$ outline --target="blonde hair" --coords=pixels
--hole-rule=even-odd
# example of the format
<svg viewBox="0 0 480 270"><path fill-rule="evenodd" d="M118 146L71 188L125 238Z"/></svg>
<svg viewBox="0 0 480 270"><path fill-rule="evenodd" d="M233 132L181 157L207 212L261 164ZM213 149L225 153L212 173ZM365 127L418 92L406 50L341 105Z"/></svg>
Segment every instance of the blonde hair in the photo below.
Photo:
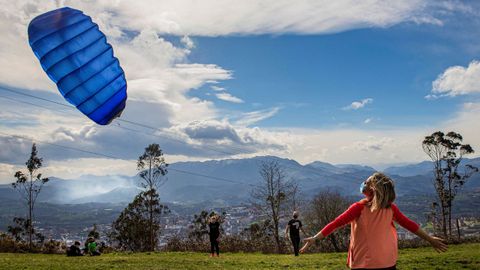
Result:
<svg viewBox="0 0 480 270"><path fill-rule="evenodd" d="M393 180L384 174L379 172L376 172L368 178L365 182L367 186L373 193L373 198L371 204L372 205L371 210L373 211L379 209L389 208L396 197Z"/></svg>

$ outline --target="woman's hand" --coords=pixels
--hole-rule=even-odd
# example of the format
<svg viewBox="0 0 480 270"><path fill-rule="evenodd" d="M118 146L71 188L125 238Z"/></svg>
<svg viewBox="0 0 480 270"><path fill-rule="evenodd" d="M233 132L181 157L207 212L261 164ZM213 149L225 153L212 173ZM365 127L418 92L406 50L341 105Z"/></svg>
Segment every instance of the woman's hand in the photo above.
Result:
<svg viewBox="0 0 480 270"><path fill-rule="evenodd" d="M447 244L446 244L442 238L432 236L428 241L436 251L440 253L441 252L446 252L448 248Z"/></svg>
<svg viewBox="0 0 480 270"><path fill-rule="evenodd" d="M437 252L443 252L447 251L448 247L444 240L440 238L434 236L430 236L430 235L420 228L415 232L414 232L416 235L429 242L432 246Z"/></svg>
<svg viewBox="0 0 480 270"><path fill-rule="evenodd" d="M315 239L314 237L308 237L303 240L305 244L304 245L300 250L300 253L304 253L308 248L308 247L314 243Z"/></svg>

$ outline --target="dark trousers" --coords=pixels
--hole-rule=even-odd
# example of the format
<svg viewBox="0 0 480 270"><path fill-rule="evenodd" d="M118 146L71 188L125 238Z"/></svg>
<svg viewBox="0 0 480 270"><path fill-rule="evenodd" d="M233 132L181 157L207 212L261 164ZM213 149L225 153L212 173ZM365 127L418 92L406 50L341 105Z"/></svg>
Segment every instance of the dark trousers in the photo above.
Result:
<svg viewBox="0 0 480 270"><path fill-rule="evenodd" d="M298 236L294 236L290 235L290 238L292 242L295 255L296 256L300 255L299 254L300 237Z"/></svg>
<svg viewBox="0 0 480 270"><path fill-rule="evenodd" d="M216 238L210 238L211 248L211 254L217 253L215 254L219 255L219 244Z"/></svg>

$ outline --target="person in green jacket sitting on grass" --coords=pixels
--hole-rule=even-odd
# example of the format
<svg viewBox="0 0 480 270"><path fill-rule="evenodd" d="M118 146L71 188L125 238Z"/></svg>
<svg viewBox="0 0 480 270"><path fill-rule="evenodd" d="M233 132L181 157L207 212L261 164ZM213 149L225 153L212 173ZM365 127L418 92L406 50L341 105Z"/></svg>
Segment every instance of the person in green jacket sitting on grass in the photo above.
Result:
<svg viewBox="0 0 480 270"><path fill-rule="evenodd" d="M97 256L101 255L97 248L97 244L94 238L90 237L87 241L88 253L92 256Z"/></svg>

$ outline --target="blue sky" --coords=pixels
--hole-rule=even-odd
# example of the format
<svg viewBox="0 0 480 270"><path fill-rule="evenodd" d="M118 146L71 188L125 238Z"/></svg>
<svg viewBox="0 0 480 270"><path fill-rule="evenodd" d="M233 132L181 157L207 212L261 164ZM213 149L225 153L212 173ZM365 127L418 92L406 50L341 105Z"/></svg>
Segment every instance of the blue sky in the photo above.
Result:
<svg viewBox="0 0 480 270"><path fill-rule="evenodd" d="M480 112L480 4L474 1L441 0L371 1L342 0L334 1L300 0L293 5L289 0L239 1L232 0L98 1L43 1L37 2L0 0L0 31L4 37L0 42L0 183L23 165L33 140L75 147L117 157L112 159L59 149L47 144L39 144L39 151L46 160L46 174L66 178L74 178L82 175L135 174L134 161L149 143L159 143L166 154L167 162L250 157L260 155L273 155L294 159L304 164L318 160L333 163L357 163L383 168L389 165L417 162L428 159L421 147L423 137L439 130L460 132L475 149L480 149L480 126L477 119ZM28 45L27 28L29 21L40 14L64 6L80 9L93 18L106 35L126 74L129 98L121 119L151 126L154 130L115 121L107 126L98 126L75 110L2 90L2 87L13 88L25 94L58 101L67 105L40 66ZM11 135L19 135L29 139L20 139ZM42 107L27 105L31 102Z"/></svg>
<svg viewBox="0 0 480 270"><path fill-rule="evenodd" d="M405 23L394 27L383 29L363 29L325 35L287 35L277 36L265 35L250 37L233 37L195 38L196 49L191 56L192 61L216 63L223 67L234 71L234 79L222 82L219 86L224 87L232 94L247 102L239 104L225 102L218 105L225 110L251 110L257 107L265 108L278 106L282 109L275 117L267 119L258 124L262 126L327 127L341 125L369 128L362 123L368 118L372 119L371 125L390 126L399 126L424 125L444 121L444 117L457 111L459 105L471 99L471 96L439 99L434 101L425 99L432 89L432 82L447 68L453 65L466 66L477 54L464 49L461 41L448 37L448 32L456 30L446 26L426 26L409 23ZM353 101L371 97L374 101L363 109L354 111L342 109ZM204 98L210 98L205 94L213 92L208 85L191 94ZM464 32L478 32L476 25L465 25Z"/></svg>

